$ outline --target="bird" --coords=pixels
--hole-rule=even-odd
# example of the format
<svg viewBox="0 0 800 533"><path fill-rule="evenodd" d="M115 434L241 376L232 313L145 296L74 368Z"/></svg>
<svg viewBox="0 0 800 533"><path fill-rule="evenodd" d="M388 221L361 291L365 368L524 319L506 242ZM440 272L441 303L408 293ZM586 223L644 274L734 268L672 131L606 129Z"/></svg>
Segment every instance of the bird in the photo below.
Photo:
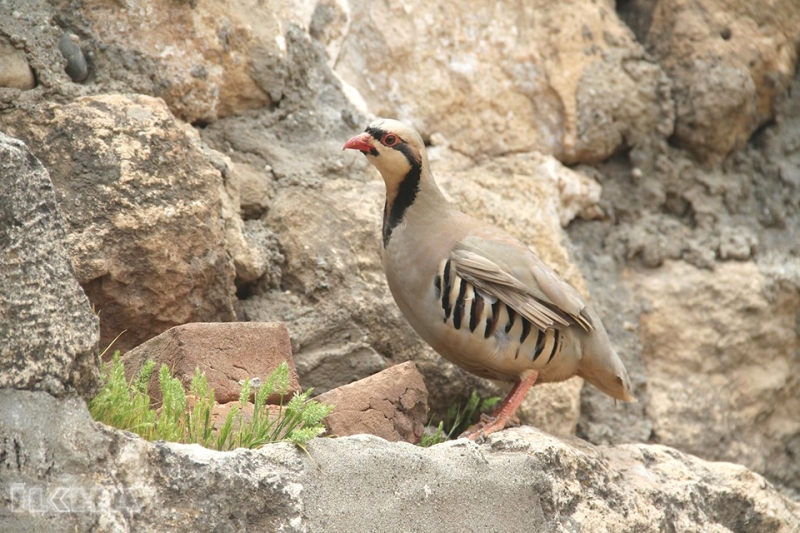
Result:
<svg viewBox="0 0 800 533"><path fill-rule="evenodd" d="M464 434L469 440L479 440L510 425L526 394L535 383L560 382L579 375L604 393L619 401L635 402L628 372L616 351L598 314L580 293L524 243L502 230L466 214L448 201L434 181L423 140L413 128L398 120L380 118L371 122L363 132L347 140L342 149L360 151L381 174L386 191L381 234L381 258L389 289L402 313L416 333L441 356L470 373L488 379L515 384L491 416L485 416Z"/></svg>

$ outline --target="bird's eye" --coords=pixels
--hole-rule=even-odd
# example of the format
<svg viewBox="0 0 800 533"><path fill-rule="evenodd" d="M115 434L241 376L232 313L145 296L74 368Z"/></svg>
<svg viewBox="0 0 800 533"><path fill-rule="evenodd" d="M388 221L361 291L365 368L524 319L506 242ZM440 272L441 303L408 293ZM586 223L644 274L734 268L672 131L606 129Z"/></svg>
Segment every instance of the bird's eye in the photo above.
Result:
<svg viewBox="0 0 800 533"><path fill-rule="evenodd" d="M399 138L396 135L392 134L386 134L382 139L381 141L385 146L390 147L395 145L399 142Z"/></svg>

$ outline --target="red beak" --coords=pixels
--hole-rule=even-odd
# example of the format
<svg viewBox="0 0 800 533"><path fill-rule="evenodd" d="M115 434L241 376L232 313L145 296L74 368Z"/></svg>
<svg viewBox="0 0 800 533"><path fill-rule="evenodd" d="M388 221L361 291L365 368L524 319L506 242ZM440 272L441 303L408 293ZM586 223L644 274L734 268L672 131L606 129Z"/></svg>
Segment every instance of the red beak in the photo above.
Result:
<svg viewBox="0 0 800 533"><path fill-rule="evenodd" d="M352 149L361 151L367 153L374 149L373 145L367 140L371 137L368 133L365 132L353 137L346 142L343 147L343 150L348 149Z"/></svg>

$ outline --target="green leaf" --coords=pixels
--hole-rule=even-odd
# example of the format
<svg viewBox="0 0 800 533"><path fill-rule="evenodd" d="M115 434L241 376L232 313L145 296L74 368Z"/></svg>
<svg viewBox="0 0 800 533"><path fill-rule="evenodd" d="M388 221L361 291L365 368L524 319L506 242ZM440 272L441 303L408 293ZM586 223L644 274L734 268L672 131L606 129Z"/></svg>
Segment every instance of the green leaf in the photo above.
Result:
<svg viewBox="0 0 800 533"><path fill-rule="evenodd" d="M294 395L284 407L282 399L277 417L270 415L270 407L264 403L274 391L286 395L290 386L288 365L285 361L270 374L256 395L253 419L245 423L242 409L248 404L252 387L252 380L244 380L238 404L231 406L223 424L216 431L211 422L211 412L214 406L214 390L209 387L206 376L196 368L188 391L195 403L190 407L181 381L174 377L166 365L162 365L158 374L158 384L163 397L162 405L156 410L151 408L148 387L156 365L149 359L130 382L125 380L124 366L117 351L111 362L103 367L101 374L102 386L99 393L89 403L90 414L97 420L121 429L132 431L149 440L160 439L179 442L196 443L223 451L240 447L256 447L268 443L284 440L302 445L325 431L322 422L334 408L309 399L311 390Z"/></svg>

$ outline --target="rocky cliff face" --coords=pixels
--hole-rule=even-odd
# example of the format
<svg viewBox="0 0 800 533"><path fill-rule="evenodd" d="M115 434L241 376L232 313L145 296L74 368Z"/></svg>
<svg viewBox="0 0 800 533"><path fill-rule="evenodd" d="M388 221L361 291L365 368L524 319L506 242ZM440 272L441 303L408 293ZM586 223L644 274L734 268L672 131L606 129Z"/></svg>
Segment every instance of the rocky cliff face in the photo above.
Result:
<svg viewBox="0 0 800 533"><path fill-rule="evenodd" d="M738 0L539 1L508 5L483 0L455 3L339 1L169 0L8 0L0 5L0 123L3 182L0 203L2 262L0 387L90 394L96 380L96 353L123 332L115 347L129 349L175 325L196 321L286 321L302 385L322 392L412 359L423 372L433 408L441 411L473 390L496 395L500 389L443 361L416 337L397 310L385 284L378 253L383 184L358 154L341 153L341 144L375 115L395 116L417 126L428 145L435 176L452 201L526 241L594 301L632 376L638 404L620 406L579 380L534 389L520 413L522 421L561 435L575 435L601 447L585 451L575 439L511 434L484 447L421 452L356 440L314 444L319 453L394 455L434 472L453 468L451 453L488 454L487 464L558 448L540 468L558 470L559 482L573 483L600 463L619 489L541 503L544 520L560 516L556 531L612 517L629 530L770 531L774 522L796 530L797 506L781 498L759 474L791 495L800 491L800 218L800 7L795 0L776 0L766 9ZM311 487L307 501L330 497L330 485L258 476L247 482L282 493L287 506L270 510L290 527L314 529L315 504L297 504L296 483ZM642 481L622 472L637 460L673 506L624 522ZM196 460L181 448L128 443L157 480L159 452L178 465ZM4 467L36 480L63 478L5 453ZM280 523L251 518L264 510L257 506L218 529ZM440 497L421 473L421 502L464 497L458 490ZM35 447L23 428L3 432L6 451L19 441ZM737 462L758 473L711 465L659 445L708 460ZM275 460L299 476L301 458ZM541 495L539 478L513 489ZM747 492L765 484L769 505ZM74 474L84 468L65 459L59 468ZM574 458L575 470L554 468L567 456ZM114 443L107 460L114 464L124 459ZM600 500L610 507L597 515L587 510ZM675 487L688 480L697 484L685 494ZM124 437L93 429L118 444ZM604 482L593 476L586 486L600 489ZM733 478L756 480L732 489Z"/></svg>

